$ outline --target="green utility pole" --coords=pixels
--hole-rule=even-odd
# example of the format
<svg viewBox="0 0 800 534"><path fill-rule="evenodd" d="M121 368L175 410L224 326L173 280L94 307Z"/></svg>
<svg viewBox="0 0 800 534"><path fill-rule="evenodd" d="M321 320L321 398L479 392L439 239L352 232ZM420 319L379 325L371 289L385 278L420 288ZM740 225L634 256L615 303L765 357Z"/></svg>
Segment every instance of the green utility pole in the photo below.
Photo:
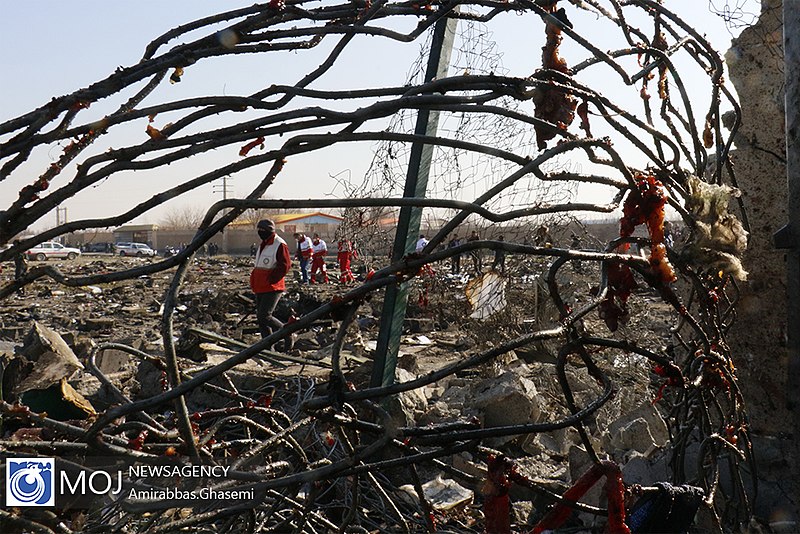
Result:
<svg viewBox="0 0 800 534"><path fill-rule="evenodd" d="M408 284L388 286L385 295L380 329L372 372L371 386L376 387L393 383L400 341L408 298ZM445 17L436 22L425 77L426 82L447 76L457 23L457 19ZM413 142L411 149L403 197L425 198L434 146L418 142ZM392 253L392 262L397 261L413 250L420 227L422 208L401 207ZM415 129L415 135L433 136L437 135L439 112L421 108L418 114Z"/></svg>

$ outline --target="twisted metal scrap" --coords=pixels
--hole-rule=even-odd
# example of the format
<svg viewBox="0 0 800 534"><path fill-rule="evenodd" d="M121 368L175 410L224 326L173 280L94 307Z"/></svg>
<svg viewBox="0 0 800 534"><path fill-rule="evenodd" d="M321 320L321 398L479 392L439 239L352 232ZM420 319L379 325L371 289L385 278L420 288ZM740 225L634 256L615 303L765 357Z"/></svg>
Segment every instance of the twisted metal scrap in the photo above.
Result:
<svg viewBox="0 0 800 534"><path fill-rule="evenodd" d="M376 1L323 4L274 0L184 24L151 42L138 64L120 69L105 79L1 125L0 180L18 173L36 148L68 142L60 158L27 184L0 214L0 243L6 243L66 200L125 171L156 169L224 147L240 147L241 158L185 181L114 217L73 221L26 238L0 254L3 261L37 243L75 231L122 224L169 200L221 177L256 167L267 168L263 179L244 198L218 202L209 211L188 248L172 258L109 273L72 277L51 266L32 268L23 278L0 288L0 299L44 276L68 287L113 282L175 269L162 316L163 358L115 345L163 370L169 380L162 394L133 403L118 392L119 404L100 414L86 429L3 403L4 417L47 428L59 437L54 442L3 442L3 449L96 452L132 459L172 454L218 461L235 457L231 486L258 489L264 501L247 509L220 502L189 517L177 517L156 501L128 511L122 499L96 513L94 527L168 532L191 527L224 533L237 524L243 531L353 531L433 528L430 503L397 504L382 473L389 468L407 469L420 491L415 466L426 461L470 481L439 458L475 448L486 438L548 431L575 426L593 463L602 461L585 424L613 395L614 385L600 361L620 352L642 356L667 383L675 481L702 485L720 523L729 526L748 520L751 494L742 478L742 465L753 462L746 416L725 334L735 317L737 271L723 261L739 251L717 240L723 209L703 211L699 183L737 185L728 155L738 123L738 105L723 83L723 65L717 53L692 27L654 0L575 0L560 13L555 1L405 2ZM378 270L369 280L217 365L189 373L182 368L173 339L173 310L193 253L246 210L279 207L395 207L405 205L449 209L454 213L420 253ZM423 266L480 249L550 258L547 288L561 319L545 328L510 339L411 382L349 392L339 353L359 303L378 289L415 278ZM473 72L406 86L331 91L312 88L360 34L412 43L443 17L455 17L473 24L489 24L506 12L531 12L542 16L548 37L543 68L528 76ZM478 155L503 164L504 172L470 202L454 199L259 200L292 157L338 144L380 140L397 147L420 141L454 153ZM463 420L432 427L395 427L379 403L385 397L424 386L542 339L560 343L556 372L568 411L543 422L488 429ZM247 96L217 96L144 104L171 71L173 80L208 58L238 54L300 52L334 39L335 43L323 62L293 85L274 85ZM333 313L341 321L333 355L333 370L325 395L303 377L275 385L287 393L272 404L210 382L288 336ZM647 224L649 238L638 238L623 230L620 238L594 251L481 240L440 251L439 245L472 215L495 223L579 212L610 213L624 205L628 225ZM382 120L419 108L448 114L502 119L536 133L540 143L502 144L502 131L476 141L454 129L433 137L384 128ZM624 322L632 280L652 287L671 308L676 321L673 344L664 349L662 339L632 342L588 322L600 310L610 329L609 312ZM600 184L615 190L607 203L576 202L557 197L528 199L528 205L511 209L496 202L526 179L542 184ZM578 262L599 266L596 295L577 310L567 305L558 281L562 268ZM148 123L149 140L92 154L93 143L124 125L166 112L180 116L159 130ZM667 244L657 222L661 207L645 209L632 200L652 187L680 216L692 234L680 247ZM641 85L642 112L579 81L583 72L602 68L630 87ZM708 75L709 109L697 112L672 57L685 55ZM623 35L621 49L586 39L567 19L581 8ZM198 388L209 388L231 398L231 408L191 416L185 396ZM77 123L90 105L142 82L146 85L103 119ZM590 400L574 398L565 368L577 359L598 385ZM70 532L57 518L9 518L32 530ZM566 172L551 164L560 157L583 158L595 172ZM562 39L575 43L588 53L583 61L561 59L557 48ZM735 121L727 138L721 130L721 100L734 110ZM651 259L625 253L630 242L652 246ZM166 44L191 31L209 33L168 50ZM390 21L404 17L417 21L413 29L403 34ZM659 106L648 94L648 81L657 75ZM173 418L154 414L167 401L175 405ZM652 27L639 29L627 21L644 14ZM234 113L256 111L255 118L240 122ZM613 137L593 138L588 117L595 131L603 129ZM729 486L720 485L721 469L729 469ZM583 133L570 127L576 113ZM222 127L211 116L231 121ZM91 364L100 381L110 382ZM262 142L270 147L251 155ZM631 146L623 154L614 144Z"/></svg>

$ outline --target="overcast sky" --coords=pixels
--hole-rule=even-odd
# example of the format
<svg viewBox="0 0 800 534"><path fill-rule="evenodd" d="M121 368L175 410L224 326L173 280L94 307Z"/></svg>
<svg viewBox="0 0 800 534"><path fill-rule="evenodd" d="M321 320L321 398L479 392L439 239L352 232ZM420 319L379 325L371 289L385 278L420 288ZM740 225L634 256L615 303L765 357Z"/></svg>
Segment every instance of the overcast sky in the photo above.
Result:
<svg viewBox="0 0 800 534"><path fill-rule="evenodd" d="M0 6L0 122L37 108L55 96L67 94L108 76L119 66L135 65L150 40L177 25L225 9L251 5L252 1L170 0L84 0L65 2L61 0L4 1ZM170 91L169 99L200 95L245 95L275 83L292 83L318 65L328 47L310 51L244 57L230 57L187 69L182 84L166 84L158 91ZM377 38L364 38L344 55L338 67L314 86L321 88L367 87L404 83L411 64L419 57L421 43L400 44ZM372 159L371 147L363 144L292 159L268 195L277 198L307 198L341 193L331 175L360 180ZM493 21L490 28L509 75L526 77L539 67L542 41L542 22L536 15L506 14ZM142 178L125 175L66 202L70 219L112 215L152 194L170 179L164 174ZM665 4L694 24L720 51L729 48L731 35L723 20L710 12L706 2L694 0L667 0ZM61 151L55 147L48 152L35 152L24 172L0 183L0 210L13 200L21 186L34 180ZM596 42L603 42L605 30L587 15L571 14L576 29ZM170 206L174 208L189 204L208 205L222 196L209 185ZM264 173L264 168L235 178L231 186L236 195L245 195ZM571 64L586 57L586 52L565 41L562 54ZM166 172L183 175L209 170L190 165L169 167ZM604 85L606 73L587 73L584 82ZM158 222L164 209L143 215L137 222ZM142 124L125 134L141 142ZM100 104L87 112L107 113ZM622 46L617 42L599 48L608 49ZM691 74L687 82L691 92L693 82ZM41 223L48 226L54 224L54 220Z"/></svg>

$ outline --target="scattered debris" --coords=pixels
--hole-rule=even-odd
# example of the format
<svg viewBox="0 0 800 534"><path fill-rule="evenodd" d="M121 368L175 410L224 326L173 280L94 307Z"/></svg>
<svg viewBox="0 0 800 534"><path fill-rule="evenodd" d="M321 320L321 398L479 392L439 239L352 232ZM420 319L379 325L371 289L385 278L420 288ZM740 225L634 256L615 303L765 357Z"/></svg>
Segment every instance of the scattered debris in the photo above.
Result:
<svg viewBox="0 0 800 534"><path fill-rule="evenodd" d="M425 497L436 511L441 512L448 512L456 510L463 510L468 506L472 504L474 497L474 492L462 486L455 481L450 479L445 479L440 475L432 480L422 485L423 492ZM413 485L409 484L400 487L401 490L405 491L412 500L416 500L419 498Z"/></svg>
<svg viewBox="0 0 800 534"><path fill-rule="evenodd" d="M228 161L151 195L150 208L213 179L260 163L267 170L253 191L214 205L186 243L162 258L79 257L1 274L2 334L15 345L30 327L33 333L3 358L2 452L94 458L99 451L118 460L208 461L234 470L216 489L259 489L254 501L217 500L183 506L170 499L96 499L77 515L72 508L41 514L28 506L0 512L18 531L389 532L443 531L538 532L560 528L628 532L625 496L633 479L663 481L661 468L669 464L674 478L702 481L715 531L738 531L749 522L755 455L727 332L735 316L745 227L726 210L736 179L719 126L721 63L711 46L657 2L633 0L608 9L590 6L618 35L617 50L583 37L572 7L543 0L522 7L543 17L546 41L541 66L532 76L498 76L484 52L463 50L475 72L402 87L299 93L276 81L260 122L207 131L192 123L207 115L157 98L158 76L145 89L153 109L166 105L176 117L144 143L80 153L102 134L106 140L137 115L139 101L123 95L148 72L164 72L164 55L152 54L80 92L60 98L5 124L6 171L25 182L30 155L50 152L54 159L0 211L0 243L23 239L0 254L9 260L43 237L69 238L69 226L28 234L51 211L53 195L73 196L137 162L137 171L161 172L160 165L237 146L244 160ZM263 199L288 158L345 140L380 139L383 144L360 187L342 182L350 199L324 202L344 209L338 237L359 239L358 281L306 286L291 281L274 315L286 325L264 340L253 323L254 298L247 292L250 259L207 255L208 246L246 211L313 207L318 201ZM236 32L219 27L218 16L182 25L166 36L196 34L179 52L193 64L219 56L219 42L257 52L301 51L331 31L351 36L386 33L380 23L411 13L420 18L412 39L439 20L469 18L483 5L350 3L314 6L273 1L237 14ZM412 207L453 214L418 252L388 264L389 209ZM393 174L410 160L403 146L422 139L437 155L441 197L392 199L399 183ZM410 293L396 369L377 351L383 295L398 282ZM708 74L706 99L685 94L673 105L668 88L680 79L670 56L678 52ZM429 108L464 118L445 134L408 137L405 113ZM578 234L564 247L567 231L589 236L578 212L608 213L623 207L622 227L584 247ZM614 70L638 89L607 96L587 85L581 71L589 67ZM98 95L127 102L98 123L70 122ZM572 193L589 182L615 190L608 198L577 204ZM682 239L666 234L667 200L684 217L689 235ZM233 116L251 104L228 97L212 99L215 113ZM661 115L653 121L646 85L657 68ZM563 58L559 48L565 32L584 58ZM517 3L495 2L485 20L520 9ZM309 39L273 39L296 22ZM152 482L158 490L183 488L187 481L171 477ZM644 18L655 30L652 38L625 22ZM308 83L334 65L338 51L306 77ZM469 239L445 245L445 232L469 231ZM468 196L466 187L475 189L473 205L441 200ZM84 228L131 218L127 215L77 225ZM56 177L71 186L42 194ZM596 132L611 132L612 138L591 137L590 104ZM627 109L639 93L644 114ZM707 113L695 113L693 102L711 102ZM340 265L356 250L340 245ZM706 117L702 139L694 117ZM529 150L535 136L540 152L533 159ZM717 145L713 161L701 148Z"/></svg>
<svg viewBox="0 0 800 534"><path fill-rule="evenodd" d="M71 378L83 366L72 350L58 333L35 321L16 356L15 361L16 380L11 390L12 394L19 395L32 390L44 390L55 384L60 384L62 380Z"/></svg>
<svg viewBox="0 0 800 534"><path fill-rule="evenodd" d="M505 308L506 304L505 295L505 280L498 272L490 271L474 278L468 283L465 290L468 301L473 308L471 318L482 320Z"/></svg>

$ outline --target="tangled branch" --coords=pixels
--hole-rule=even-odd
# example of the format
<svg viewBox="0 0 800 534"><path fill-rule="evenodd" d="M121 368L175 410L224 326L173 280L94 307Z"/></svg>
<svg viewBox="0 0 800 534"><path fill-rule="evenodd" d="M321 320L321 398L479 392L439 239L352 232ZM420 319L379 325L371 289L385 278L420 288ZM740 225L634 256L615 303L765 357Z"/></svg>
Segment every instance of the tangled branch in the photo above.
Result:
<svg viewBox="0 0 800 534"><path fill-rule="evenodd" d="M264 175L245 196L213 204L187 248L171 258L112 272L77 274L42 265L0 288L0 300L41 279L72 287L117 282L166 271L173 277L161 313L162 354L150 354L120 345L100 345L92 356L113 347L154 366L166 376L164 392L135 402L115 390L117 402L84 427L54 420L18 405L2 403L3 422L48 428L54 440L2 441L3 450L97 452L131 461L169 455L220 462L236 457L226 488L258 491L259 503L245 507L216 502L186 518L166 513L170 503L151 501L130 508L122 498L97 511L96 524L166 533L189 527L224 533L239 523L249 532L398 530L433 529L432 509L421 491L416 466L431 464L469 482L475 479L447 462L454 453L467 450L486 457L485 440L575 427L589 460L610 478L613 472L591 435L594 416L614 397L614 377L605 362L621 354L637 355L649 370L669 411L673 483L699 485L718 522L729 527L748 521L753 493L742 474L753 458L746 412L736 380L733 349L724 338L735 317L737 281L747 276L737 259L746 241L747 219L727 211L737 183L728 153L739 122L725 135L720 123L722 107L740 108L724 84L721 57L696 30L656 0L558 1L356 1L337 4L274 0L184 24L151 41L139 63L0 125L0 182L27 176L37 148L58 146L62 154L25 183L0 213L0 245L39 223L55 208L98 185L122 181L127 171L145 172L188 161L213 161L211 170L188 177L111 217L76 220L25 236L0 254L4 261L39 243L73 232L123 224L219 178L257 169ZM343 231L365 243L382 238L377 208L413 206L448 215L422 252L379 267L369 279L218 364L189 371L174 340L174 310L195 252L250 208L344 207ZM441 265L460 255L486 250L551 261L541 276L558 318L413 380L382 387L351 389L339 353L360 304L388 285L418 281L423 267ZM494 361L511 351L545 340L558 344L555 377L562 394L562 412L526 424L485 428L468 419L427 426L397 426L382 401ZM423 38L440 19L451 17L464 24L463 71L425 83L413 72L407 85L330 90L315 87L362 35L410 44ZM245 96L214 96L156 102L155 90L166 81L189 83L192 68L211 59L236 55L301 53L331 43L323 62L292 84L272 85ZM276 379L271 393L256 396L218 385L230 371L319 320L333 317L339 325L327 384L305 377ZM345 183L346 199L261 200L277 177L299 155L367 141L378 147L363 182ZM446 239L464 225L551 224L622 211L619 237L591 250L512 240L481 239L445 249ZM541 66L533 73L501 73L495 50L475 34L509 12L538 14L546 37ZM670 340L631 341L625 333L635 289L644 287L660 298L675 321ZM434 145L431 198L399 198L411 144ZM596 284L581 306L570 304L563 273L588 266ZM396 500L385 470L406 470L416 482L419 503ZM207 389L231 399L229 408L192 413L189 394ZM693 68L707 77L708 109L697 109L682 70ZM437 135L419 135L408 124L419 110L439 112L443 124ZM71 531L54 520L3 514L4 518L34 532ZM614 45L586 38L579 22L585 15L622 39ZM667 241L663 223L671 212L689 229L685 240ZM566 369L586 374L595 384L591 391L575 395ZM601 91L586 80L598 69L621 86L619 92ZM114 149L100 144L132 124L142 129L142 139L114 138ZM576 202L579 189L599 186L608 195L600 201ZM117 110L99 118L90 114L93 105L122 98ZM619 512L573 503L572 507L611 518ZM585 54L579 59L559 48L566 41ZM105 385L114 384L91 362L88 369ZM629 253L631 244L651 249L647 257ZM539 488L554 501L573 501ZM156 413L171 402L172 417ZM231 155L224 161L209 159L213 153Z"/></svg>

